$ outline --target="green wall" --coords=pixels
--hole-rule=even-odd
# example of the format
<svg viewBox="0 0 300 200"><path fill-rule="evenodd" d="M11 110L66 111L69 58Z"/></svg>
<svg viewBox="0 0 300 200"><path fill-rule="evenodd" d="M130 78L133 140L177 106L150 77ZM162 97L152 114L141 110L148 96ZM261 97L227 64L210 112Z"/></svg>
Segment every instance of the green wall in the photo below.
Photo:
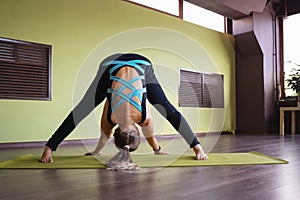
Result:
<svg viewBox="0 0 300 200"><path fill-rule="evenodd" d="M0 143L11 142L38 141L46 141L81 97L94 76L100 61L109 54L129 51L143 54L152 61L159 80L171 102L182 112L191 125L194 132L201 132L230 131L235 129L235 83L234 76L235 72L234 41L232 36L216 32L184 21L178 18L161 13L119 0L8 0L0 2L0 37L22 40L52 45L52 101L0 100ZM212 72L224 74L225 82L225 109L190 108L178 108L178 67L206 72ZM99 122L103 104L102 104L66 139L91 138L99 137ZM171 134L176 132L156 111L152 109L156 134Z"/></svg>

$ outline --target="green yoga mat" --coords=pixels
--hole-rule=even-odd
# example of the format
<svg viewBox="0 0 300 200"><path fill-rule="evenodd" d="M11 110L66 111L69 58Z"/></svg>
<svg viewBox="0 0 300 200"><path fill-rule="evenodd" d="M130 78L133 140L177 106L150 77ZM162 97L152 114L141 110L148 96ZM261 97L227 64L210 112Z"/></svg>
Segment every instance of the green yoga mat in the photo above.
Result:
<svg viewBox="0 0 300 200"><path fill-rule="evenodd" d="M141 168L152 167L181 167L204 166L227 166L244 165L287 164L287 161L256 152L250 152L246 153L211 153L208 160L195 160L193 155L167 155L133 154L132 157L133 161ZM54 156L54 162L45 164L38 162L39 157L29 154L17 158L0 163L0 168L5 169L48 169L50 168L61 169L106 168L104 164L106 161L113 157L113 155L102 155L97 157L89 156Z"/></svg>

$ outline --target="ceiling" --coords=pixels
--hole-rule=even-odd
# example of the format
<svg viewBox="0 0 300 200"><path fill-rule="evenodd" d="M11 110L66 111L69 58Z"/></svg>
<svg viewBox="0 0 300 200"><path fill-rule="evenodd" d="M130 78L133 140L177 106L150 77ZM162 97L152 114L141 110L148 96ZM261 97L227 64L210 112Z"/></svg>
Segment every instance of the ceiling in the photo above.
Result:
<svg viewBox="0 0 300 200"><path fill-rule="evenodd" d="M212 11L231 19L237 19L245 17L250 15L254 12L259 12L257 13L263 12L264 8L269 8L273 10L277 16L286 16L298 13L300 12L300 0L184 0L193 4Z"/></svg>

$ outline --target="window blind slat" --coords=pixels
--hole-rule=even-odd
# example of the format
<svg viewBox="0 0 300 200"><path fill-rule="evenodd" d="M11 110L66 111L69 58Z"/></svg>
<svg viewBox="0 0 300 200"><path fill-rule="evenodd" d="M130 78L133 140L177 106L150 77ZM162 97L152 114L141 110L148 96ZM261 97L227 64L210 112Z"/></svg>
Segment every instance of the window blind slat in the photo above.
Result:
<svg viewBox="0 0 300 200"><path fill-rule="evenodd" d="M1 42L0 40L1 43L0 48L0 62L1 60L4 61L9 61L14 62L15 58L14 57L14 46L15 45L4 42Z"/></svg>
<svg viewBox="0 0 300 200"><path fill-rule="evenodd" d="M19 74L42 74L47 73L48 75L48 69L46 68L41 67L41 68L30 67L30 66L25 68L13 66L13 65L11 66L4 66L0 67L1 71L1 73L7 73L12 75L13 76ZM13 72L14 72L14 74L10 73Z"/></svg>

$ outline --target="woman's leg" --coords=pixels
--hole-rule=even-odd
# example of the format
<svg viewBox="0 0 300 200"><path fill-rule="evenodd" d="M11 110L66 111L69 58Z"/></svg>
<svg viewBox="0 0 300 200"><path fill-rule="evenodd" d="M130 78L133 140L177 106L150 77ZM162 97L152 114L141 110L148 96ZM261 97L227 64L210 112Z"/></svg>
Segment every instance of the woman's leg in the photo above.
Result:
<svg viewBox="0 0 300 200"><path fill-rule="evenodd" d="M164 93L160 85L159 84L151 83L152 84L147 84L147 94L149 102L163 115L180 134L195 152L197 161L198 160L204 160L208 159L208 157L205 153L197 138L195 136L189 125L185 119L181 114L180 112L175 109L173 105L169 102Z"/></svg>
<svg viewBox="0 0 300 200"><path fill-rule="evenodd" d="M161 114L170 122L173 127L177 130L190 146L191 148L198 144L199 144L199 142L185 119L168 100L159 84L151 83L152 84L147 84L147 96L149 101L158 111Z"/></svg>
<svg viewBox="0 0 300 200"><path fill-rule="evenodd" d="M94 79L83 97L76 107L72 110L62 123L51 137L46 144L52 151L56 151L58 146L76 127L83 119L87 116L104 100L106 96L107 84L108 82L107 67L100 66L100 67Z"/></svg>

